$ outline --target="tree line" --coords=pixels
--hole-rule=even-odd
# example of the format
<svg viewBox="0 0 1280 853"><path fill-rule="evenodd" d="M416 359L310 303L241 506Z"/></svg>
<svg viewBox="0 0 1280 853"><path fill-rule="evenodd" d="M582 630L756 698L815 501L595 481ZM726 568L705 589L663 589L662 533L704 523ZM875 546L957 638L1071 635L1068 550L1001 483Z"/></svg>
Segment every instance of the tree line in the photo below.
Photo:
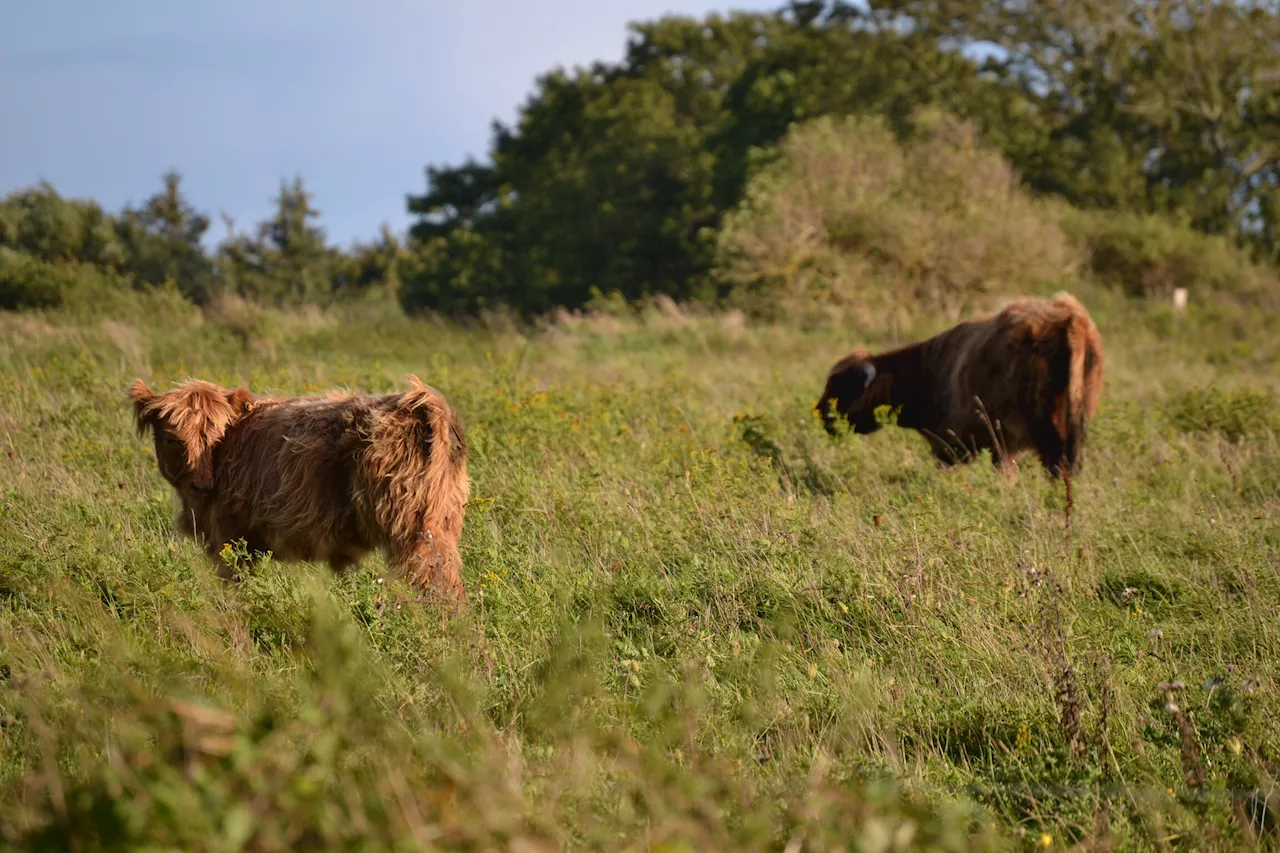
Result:
<svg viewBox="0 0 1280 853"><path fill-rule="evenodd" d="M57 306L88 272L114 286L147 289L171 284L195 304L207 304L219 293L230 293L274 305L313 303L395 288L397 267L403 252L402 241L385 226L379 237L345 252L328 244L311 196L300 178L281 183L273 215L250 232L237 232L233 221L226 219L228 235L212 252L204 244L212 219L195 208L182 192L180 175L173 171L163 176L163 187L139 206L108 214L95 201L65 198L47 183L14 192L0 201L0 308Z"/></svg>
<svg viewBox="0 0 1280 853"><path fill-rule="evenodd" d="M20 263L78 262L116 271L139 287L172 280L197 303L225 291L276 303L321 301L370 292L394 293L406 310L464 314L502 305L527 314L584 304L598 293L713 298L727 287L717 267L717 240L724 217L740 203L748 178L769 161L790 126L823 116L878 116L906 143L921 109L942 110L970 122L983 144L1003 154L1029 189L1085 208L1158 215L1234 242L1267 264L1280 261L1280 3L1257 0L1095 0L1089 3L1026 2L1022 0L889 0L856 6L841 0L790 3L775 12L667 18L635 24L622 60L542 75L512 125L495 123L486 160L428 167L426 191L408 199L415 221L405 241L388 232L346 253L327 245L309 196L299 180L281 186L275 215L248 234L233 234L211 253L202 247L211 220L184 200L176 174L143 206L110 216L90 202L63 200L47 186L19 192L0 203L0 278L20 280Z"/></svg>

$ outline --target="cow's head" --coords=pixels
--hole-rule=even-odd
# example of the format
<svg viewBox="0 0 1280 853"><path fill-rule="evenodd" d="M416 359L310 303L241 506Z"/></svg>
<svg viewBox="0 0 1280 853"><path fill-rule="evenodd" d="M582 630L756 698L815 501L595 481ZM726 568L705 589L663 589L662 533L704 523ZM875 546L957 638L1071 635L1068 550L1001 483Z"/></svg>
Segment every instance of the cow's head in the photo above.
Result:
<svg viewBox="0 0 1280 853"><path fill-rule="evenodd" d="M880 430L881 424L875 414L877 407L888 403L888 377L879 374L871 355L864 350L858 350L839 361L829 374L821 398L815 407L828 433L835 434L838 417L844 417L856 433L865 434Z"/></svg>
<svg viewBox="0 0 1280 853"><path fill-rule="evenodd" d="M208 382L191 380L164 394L153 394L139 378L129 387L134 409L136 426L140 437L150 428L154 435L157 464L162 475L180 494L205 495L213 488L213 452L229 427L251 409L255 397L246 389L229 390Z"/></svg>

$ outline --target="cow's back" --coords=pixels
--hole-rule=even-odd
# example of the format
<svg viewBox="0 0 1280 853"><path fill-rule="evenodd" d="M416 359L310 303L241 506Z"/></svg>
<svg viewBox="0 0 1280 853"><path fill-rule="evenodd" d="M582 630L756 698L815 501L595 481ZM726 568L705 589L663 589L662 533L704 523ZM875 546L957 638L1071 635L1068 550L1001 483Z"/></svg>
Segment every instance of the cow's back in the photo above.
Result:
<svg viewBox="0 0 1280 853"><path fill-rule="evenodd" d="M994 390L1001 388L1006 364L991 358L991 323L988 317L961 323L929 341L929 360L936 365L935 372L937 379L935 410L938 414L940 434L950 431L962 436L971 431L977 419L974 401L975 395L986 402Z"/></svg>
<svg viewBox="0 0 1280 853"><path fill-rule="evenodd" d="M369 408L350 396L270 401L254 409L226 434L218 455L214 507L222 528L242 530L238 535L259 541L285 559L325 559L331 542L361 540L353 484L353 461L367 431Z"/></svg>
<svg viewBox="0 0 1280 853"><path fill-rule="evenodd" d="M1035 382L1027 356L1036 349L1035 331L1024 322L1027 301L1018 301L994 314L962 323L934 339L935 358L940 365L938 390L941 436L950 440L958 437L970 448L991 447L994 432L1002 445L1011 451L1026 447L1030 433L1024 419L1024 397Z"/></svg>

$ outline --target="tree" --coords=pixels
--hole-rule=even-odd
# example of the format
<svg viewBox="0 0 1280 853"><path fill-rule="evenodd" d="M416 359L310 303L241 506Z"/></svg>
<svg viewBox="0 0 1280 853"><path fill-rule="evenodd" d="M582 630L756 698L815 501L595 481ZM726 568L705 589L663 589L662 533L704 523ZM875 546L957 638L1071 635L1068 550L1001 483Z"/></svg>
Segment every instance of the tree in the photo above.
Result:
<svg viewBox="0 0 1280 853"><path fill-rule="evenodd" d="M64 198L46 181L37 186L17 191L0 200L0 245L47 262L80 262L118 269L126 264L126 254L116 234L113 220L96 202Z"/></svg>
<svg viewBox="0 0 1280 853"><path fill-rule="evenodd" d="M276 211L270 219L260 224L255 236L231 235L221 246L219 252L219 268L231 287L243 296L279 304L294 304L321 301L331 296L335 269L334 252L326 244L325 230L312 223L321 215L313 206L311 195L305 188L301 178L296 178L291 182L282 181L279 193L275 200Z"/></svg>
<svg viewBox="0 0 1280 853"><path fill-rule="evenodd" d="M727 209L739 202L747 178L764 146L773 147L793 124L828 115L882 116L901 138L914 134L912 116L924 108L936 108L974 123L987 141L1005 151L1037 152L1046 144L1044 130L1035 119L1034 106L1022 94L982 76L974 62L958 52L939 49L932 38L861 26L859 16L849 5L798 2L780 15L787 25L766 29L762 49L730 87L725 98L726 120L712 141L718 153L717 206Z"/></svg>
<svg viewBox="0 0 1280 853"><path fill-rule="evenodd" d="M990 66L1007 84L1033 94L1049 127L1052 143L1041 160L1017 162L1034 187L1062 194L1078 204L1170 213L1205 231L1232 235L1274 258L1278 252L1276 212L1280 154L1280 9L1274 0L1100 0L1088 3L1027 3L1020 0L887 0L874 4L867 19L882 27L905 25L946 45L994 45L1002 56Z"/></svg>
<svg viewBox="0 0 1280 853"><path fill-rule="evenodd" d="M355 244L350 253L335 253L336 272L333 285L335 294L342 297L357 297L379 291L394 296L400 289L400 270L408 255L401 240L385 221L381 226L378 238L371 242Z"/></svg>
<svg viewBox="0 0 1280 853"><path fill-rule="evenodd" d="M196 211L181 193L181 175L172 171L163 176L164 189L147 200L140 209L125 208L119 220L118 230L128 255L130 268L140 282L152 285L173 281L184 294L198 304L204 304L213 296L215 285L212 262L206 254L201 243L211 224L209 217Z"/></svg>
<svg viewBox="0 0 1280 853"><path fill-rule="evenodd" d="M266 247L272 275L280 282L286 301L310 301L327 294L331 287L331 258L323 228L311 223L321 215L312 205L312 195L305 190L301 177L297 177L290 183L282 182L276 202L277 208L275 215L260 227L260 238Z"/></svg>
<svg viewBox="0 0 1280 853"><path fill-rule="evenodd" d="M937 102L964 117L997 115L985 124L1003 127L1020 97L979 76L975 63L937 48L929 38L866 32L844 3L793 3L777 13L664 19L634 26L623 61L544 75L513 126L495 125L490 162L427 169L428 192L409 198L409 210L419 218L410 233L415 256L401 293L405 308L463 312L501 303L531 314L557 305L582 306L596 291L616 292L629 299L660 292L678 298L713 295L714 238L724 213L739 201L755 148L776 144L793 121L829 113L896 112L903 120L917 104Z"/></svg>

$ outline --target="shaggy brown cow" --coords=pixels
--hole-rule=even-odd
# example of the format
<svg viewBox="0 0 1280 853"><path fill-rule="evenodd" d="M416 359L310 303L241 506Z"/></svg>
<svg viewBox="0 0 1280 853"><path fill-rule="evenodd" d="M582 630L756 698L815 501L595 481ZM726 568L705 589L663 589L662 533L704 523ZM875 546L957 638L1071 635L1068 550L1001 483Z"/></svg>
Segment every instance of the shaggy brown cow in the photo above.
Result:
<svg viewBox="0 0 1280 853"><path fill-rule="evenodd" d="M871 433L880 427L874 411L884 404L896 410L899 426L919 430L928 440L935 456L945 465L970 458L983 448L990 448L996 465L1018 451L1033 447L1052 476L1079 472L1087 421L1093 416L1101 389L1103 357L1100 335L1085 308L1068 293L1059 293L1049 300L1022 299L991 315L963 323L922 342L876 356L859 349L839 361L830 372L817 409L829 432L834 433L837 414L847 419L857 433Z"/></svg>
<svg viewBox="0 0 1280 853"><path fill-rule="evenodd" d="M466 467L466 443L457 417L440 394L413 377L411 391L377 397L343 394L283 399L257 398L244 388L233 391L201 380L191 380L164 394L153 394L139 378L130 388L139 435L153 430L159 471L179 494L182 506L179 529L202 540L212 556L234 540L244 539L253 552L271 551L281 559L325 560L339 573L359 561L369 549L386 548L392 563L422 590L433 587L465 601L458 549L470 487ZM221 575L229 577L228 569L219 562Z"/></svg>

